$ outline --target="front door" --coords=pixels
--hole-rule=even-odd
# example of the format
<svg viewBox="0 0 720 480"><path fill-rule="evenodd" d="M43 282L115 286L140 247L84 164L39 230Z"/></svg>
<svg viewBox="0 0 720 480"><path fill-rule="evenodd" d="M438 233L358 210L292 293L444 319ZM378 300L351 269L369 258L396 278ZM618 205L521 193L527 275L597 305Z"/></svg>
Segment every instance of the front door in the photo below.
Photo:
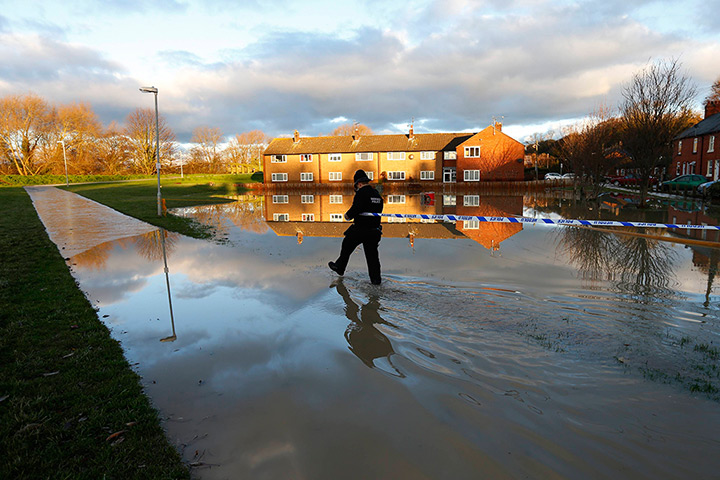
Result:
<svg viewBox="0 0 720 480"><path fill-rule="evenodd" d="M443 170L443 182L446 183L455 183L456 181L456 168L454 167L444 167Z"/></svg>

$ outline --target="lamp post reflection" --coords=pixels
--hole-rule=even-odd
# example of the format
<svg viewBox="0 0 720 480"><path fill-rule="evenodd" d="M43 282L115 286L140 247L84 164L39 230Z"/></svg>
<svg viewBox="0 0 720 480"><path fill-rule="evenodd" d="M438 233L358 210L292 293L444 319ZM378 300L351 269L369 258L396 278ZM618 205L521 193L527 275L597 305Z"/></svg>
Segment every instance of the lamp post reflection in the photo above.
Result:
<svg viewBox="0 0 720 480"><path fill-rule="evenodd" d="M165 236L166 238L167 233L164 229L160 229L160 234L163 254L164 268L168 297L170 315L172 331L172 335L160 339L161 342L174 342L177 338L175 328L171 294L169 278L169 271L167 263L167 258Z"/></svg>
<svg viewBox="0 0 720 480"><path fill-rule="evenodd" d="M390 340L379 330L374 325L383 324L396 328L394 325L382 319L379 313L380 305L378 296L370 293L368 302L360 307L353 301L341 277L333 283L345 303L345 315L351 322L346 329L345 336L351 352L355 355L366 365L371 368L376 368L375 359L387 358L388 363L395 372L386 372L396 376L405 377L392 363L391 358L395 353Z"/></svg>

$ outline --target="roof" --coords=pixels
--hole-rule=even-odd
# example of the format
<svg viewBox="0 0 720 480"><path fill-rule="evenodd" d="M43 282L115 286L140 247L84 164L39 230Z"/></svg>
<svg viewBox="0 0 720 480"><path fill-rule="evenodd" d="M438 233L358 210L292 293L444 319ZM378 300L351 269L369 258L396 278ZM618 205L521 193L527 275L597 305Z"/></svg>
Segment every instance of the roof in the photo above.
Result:
<svg viewBox="0 0 720 480"><path fill-rule="evenodd" d="M708 134L716 133L720 132L720 113L710 115L710 116L699 122L693 126L685 130L675 137L674 140L680 140L685 138L702 136Z"/></svg>
<svg viewBox="0 0 720 480"><path fill-rule="evenodd" d="M471 138L475 133L434 133L430 134L415 134L412 139L408 134L380 135L370 135L360 136L356 141L350 136L302 137L295 143L293 138L274 138L265 151L265 155L285 154L351 153L399 151L403 152L416 151L435 151L454 150L461 143Z"/></svg>

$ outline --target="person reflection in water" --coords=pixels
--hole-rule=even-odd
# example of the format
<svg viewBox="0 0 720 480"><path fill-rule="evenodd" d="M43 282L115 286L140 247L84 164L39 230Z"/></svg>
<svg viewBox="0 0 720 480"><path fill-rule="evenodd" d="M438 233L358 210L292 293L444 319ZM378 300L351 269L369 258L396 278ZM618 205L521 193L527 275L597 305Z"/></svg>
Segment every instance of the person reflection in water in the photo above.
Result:
<svg viewBox="0 0 720 480"><path fill-rule="evenodd" d="M337 279L333 284L345 302L345 315L351 322L346 329L345 336L351 352L355 355L366 365L371 368L376 368L375 359L387 358L390 365L395 371L394 375L405 377L392 365L391 356L395 354L390 340L374 326L378 324L384 324L396 329L394 325L382 319L379 313L380 305L378 295L370 294L368 302L360 307L353 301L342 279Z"/></svg>
<svg viewBox="0 0 720 480"><path fill-rule="evenodd" d="M380 222L380 217L360 215L364 213L381 213L383 209L383 200L378 191L369 184L370 180L364 170L359 169L354 173L354 186L356 193L351 207L345 214L345 220L354 220L353 224L344 232L344 238L342 243L340 255L336 261L328 263L329 268L341 276L344 275L350 256L359 244L363 245L371 283L377 285L381 284L381 270L378 251L378 247L382 233Z"/></svg>

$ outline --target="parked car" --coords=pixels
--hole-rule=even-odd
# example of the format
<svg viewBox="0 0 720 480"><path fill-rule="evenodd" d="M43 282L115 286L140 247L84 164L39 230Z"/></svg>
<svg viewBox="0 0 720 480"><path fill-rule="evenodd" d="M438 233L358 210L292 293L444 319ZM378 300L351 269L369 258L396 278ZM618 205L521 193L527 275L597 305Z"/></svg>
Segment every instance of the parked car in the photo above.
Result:
<svg viewBox="0 0 720 480"><path fill-rule="evenodd" d="M626 175L615 175L607 177L607 182L613 185L618 186L637 186L641 184L641 180L638 176L631 174ZM649 185L651 186L657 184L658 180L654 177L649 177Z"/></svg>
<svg viewBox="0 0 720 480"><path fill-rule="evenodd" d="M577 176L573 173L566 173L562 175L562 178L565 179L570 180L574 180L576 177Z"/></svg>
<svg viewBox="0 0 720 480"><path fill-rule="evenodd" d="M552 172L548 172L550 173L546 173L544 177L545 180L558 180L562 179L562 176L558 173Z"/></svg>
<svg viewBox="0 0 720 480"><path fill-rule="evenodd" d="M706 182L697 186L697 192L704 196L709 196L712 190L717 190L720 186L720 180L716 180L712 181Z"/></svg>
<svg viewBox="0 0 720 480"><path fill-rule="evenodd" d="M679 190L696 190L699 185L708 182L705 176L694 174L688 174L679 176L671 180L663 182L659 188L664 191Z"/></svg>

